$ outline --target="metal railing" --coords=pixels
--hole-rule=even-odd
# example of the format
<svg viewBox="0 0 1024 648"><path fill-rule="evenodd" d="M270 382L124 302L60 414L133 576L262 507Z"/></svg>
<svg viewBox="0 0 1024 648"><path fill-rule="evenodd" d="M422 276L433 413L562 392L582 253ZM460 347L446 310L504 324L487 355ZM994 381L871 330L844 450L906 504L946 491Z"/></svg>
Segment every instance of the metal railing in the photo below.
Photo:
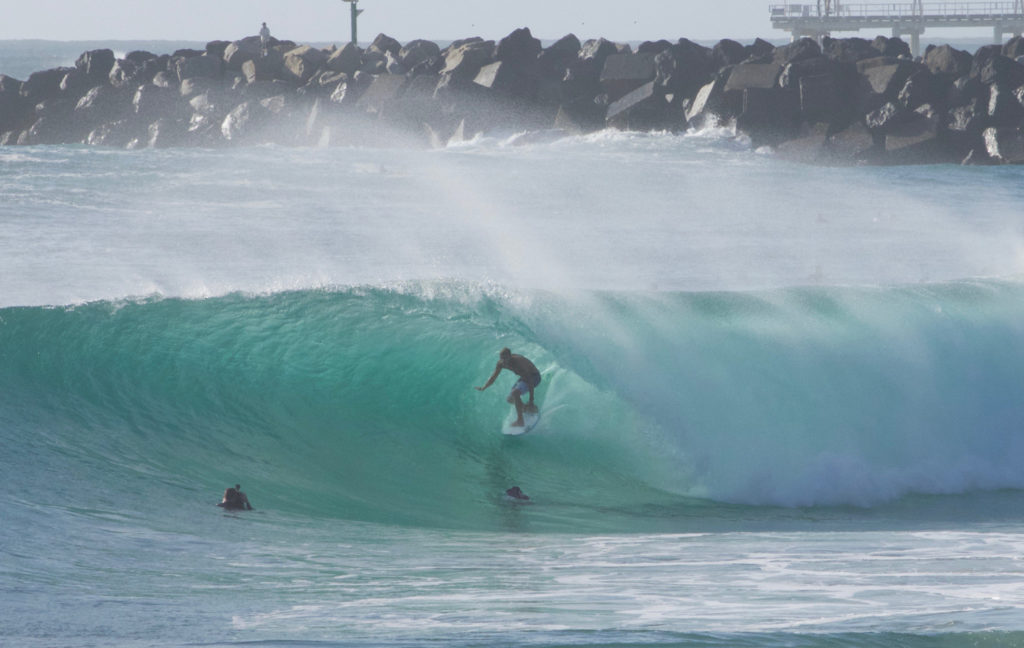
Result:
<svg viewBox="0 0 1024 648"><path fill-rule="evenodd" d="M1024 17L1024 2L1016 0L997 2L949 2L848 4L844 3L830 9L823 8L823 3L813 4L776 4L769 7L771 19L818 18L864 18L868 17L897 18L908 18L925 16L948 17L970 16L980 18Z"/></svg>

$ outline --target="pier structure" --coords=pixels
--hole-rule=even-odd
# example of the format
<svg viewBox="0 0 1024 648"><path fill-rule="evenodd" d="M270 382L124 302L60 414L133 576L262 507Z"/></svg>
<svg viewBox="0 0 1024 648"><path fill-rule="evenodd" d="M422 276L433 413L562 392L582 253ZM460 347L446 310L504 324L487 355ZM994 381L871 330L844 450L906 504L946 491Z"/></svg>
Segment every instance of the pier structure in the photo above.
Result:
<svg viewBox="0 0 1024 648"><path fill-rule="evenodd" d="M1001 43L1005 34L1021 35L1024 30L1024 0L1011 0L980 2L926 2L922 0L900 3L854 4L837 0L817 0L816 4L772 4L769 8L773 28L790 32L792 41L807 36L819 41L833 32L858 31L862 29L890 29L893 37L909 35L911 50L914 56L920 55L920 36L929 28L961 27L992 28L995 43Z"/></svg>

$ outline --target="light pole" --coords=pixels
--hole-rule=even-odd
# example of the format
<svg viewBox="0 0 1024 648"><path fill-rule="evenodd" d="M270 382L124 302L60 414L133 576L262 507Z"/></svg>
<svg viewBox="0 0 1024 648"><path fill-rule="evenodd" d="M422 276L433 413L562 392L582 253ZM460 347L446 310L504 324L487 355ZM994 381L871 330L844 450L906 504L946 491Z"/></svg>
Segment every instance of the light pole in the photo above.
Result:
<svg viewBox="0 0 1024 648"><path fill-rule="evenodd" d="M363 10L357 8L358 0L344 0L342 1L350 3L351 38L351 42L353 45L357 45L357 17L361 14Z"/></svg>

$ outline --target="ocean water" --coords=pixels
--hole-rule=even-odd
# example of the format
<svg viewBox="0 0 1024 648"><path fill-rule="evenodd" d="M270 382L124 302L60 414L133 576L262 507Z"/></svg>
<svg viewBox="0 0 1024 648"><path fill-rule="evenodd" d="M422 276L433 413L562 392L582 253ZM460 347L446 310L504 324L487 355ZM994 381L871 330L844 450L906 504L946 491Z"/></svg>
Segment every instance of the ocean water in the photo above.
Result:
<svg viewBox="0 0 1024 648"><path fill-rule="evenodd" d="M835 169L788 165L722 128L678 135L605 132L583 137L507 133L434 150L407 147L398 133L389 148L122 151L76 147L0 147L0 644L15 646L1024 646L1024 169L945 166ZM542 371L539 428L523 437L503 437L509 374L479 394L503 345L530 357ZM240 481L256 510L236 514L214 507L225 487ZM532 497L522 504L502 495L515 484Z"/></svg>

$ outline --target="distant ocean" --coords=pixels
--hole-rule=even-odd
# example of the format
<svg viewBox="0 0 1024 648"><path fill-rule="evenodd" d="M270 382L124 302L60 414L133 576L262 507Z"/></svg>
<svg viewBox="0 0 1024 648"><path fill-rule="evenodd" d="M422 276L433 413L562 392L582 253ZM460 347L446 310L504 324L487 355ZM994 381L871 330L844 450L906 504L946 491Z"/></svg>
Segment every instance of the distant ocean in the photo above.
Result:
<svg viewBox="0 0 1024 648"><path fill-rule="evenodd" d="M715 646L1021 646L1024 635L1024 167L821 168L784 163L721 127L678 135L607 131L583 137L500 135L433 150L382 148L99 149L82 146L0 148L0 646ZM501 435L511 375L478 393L505 345L533 360L541 370L539 427L521 438ZM0 72L14 76L73 61L89 44L0 44ZM256 510L229 513L215 506L226 487L240 482ZM162 52L199 44L137 43L125 48ZM532 498L527 503L504 496L515 484Z"/></svg>

